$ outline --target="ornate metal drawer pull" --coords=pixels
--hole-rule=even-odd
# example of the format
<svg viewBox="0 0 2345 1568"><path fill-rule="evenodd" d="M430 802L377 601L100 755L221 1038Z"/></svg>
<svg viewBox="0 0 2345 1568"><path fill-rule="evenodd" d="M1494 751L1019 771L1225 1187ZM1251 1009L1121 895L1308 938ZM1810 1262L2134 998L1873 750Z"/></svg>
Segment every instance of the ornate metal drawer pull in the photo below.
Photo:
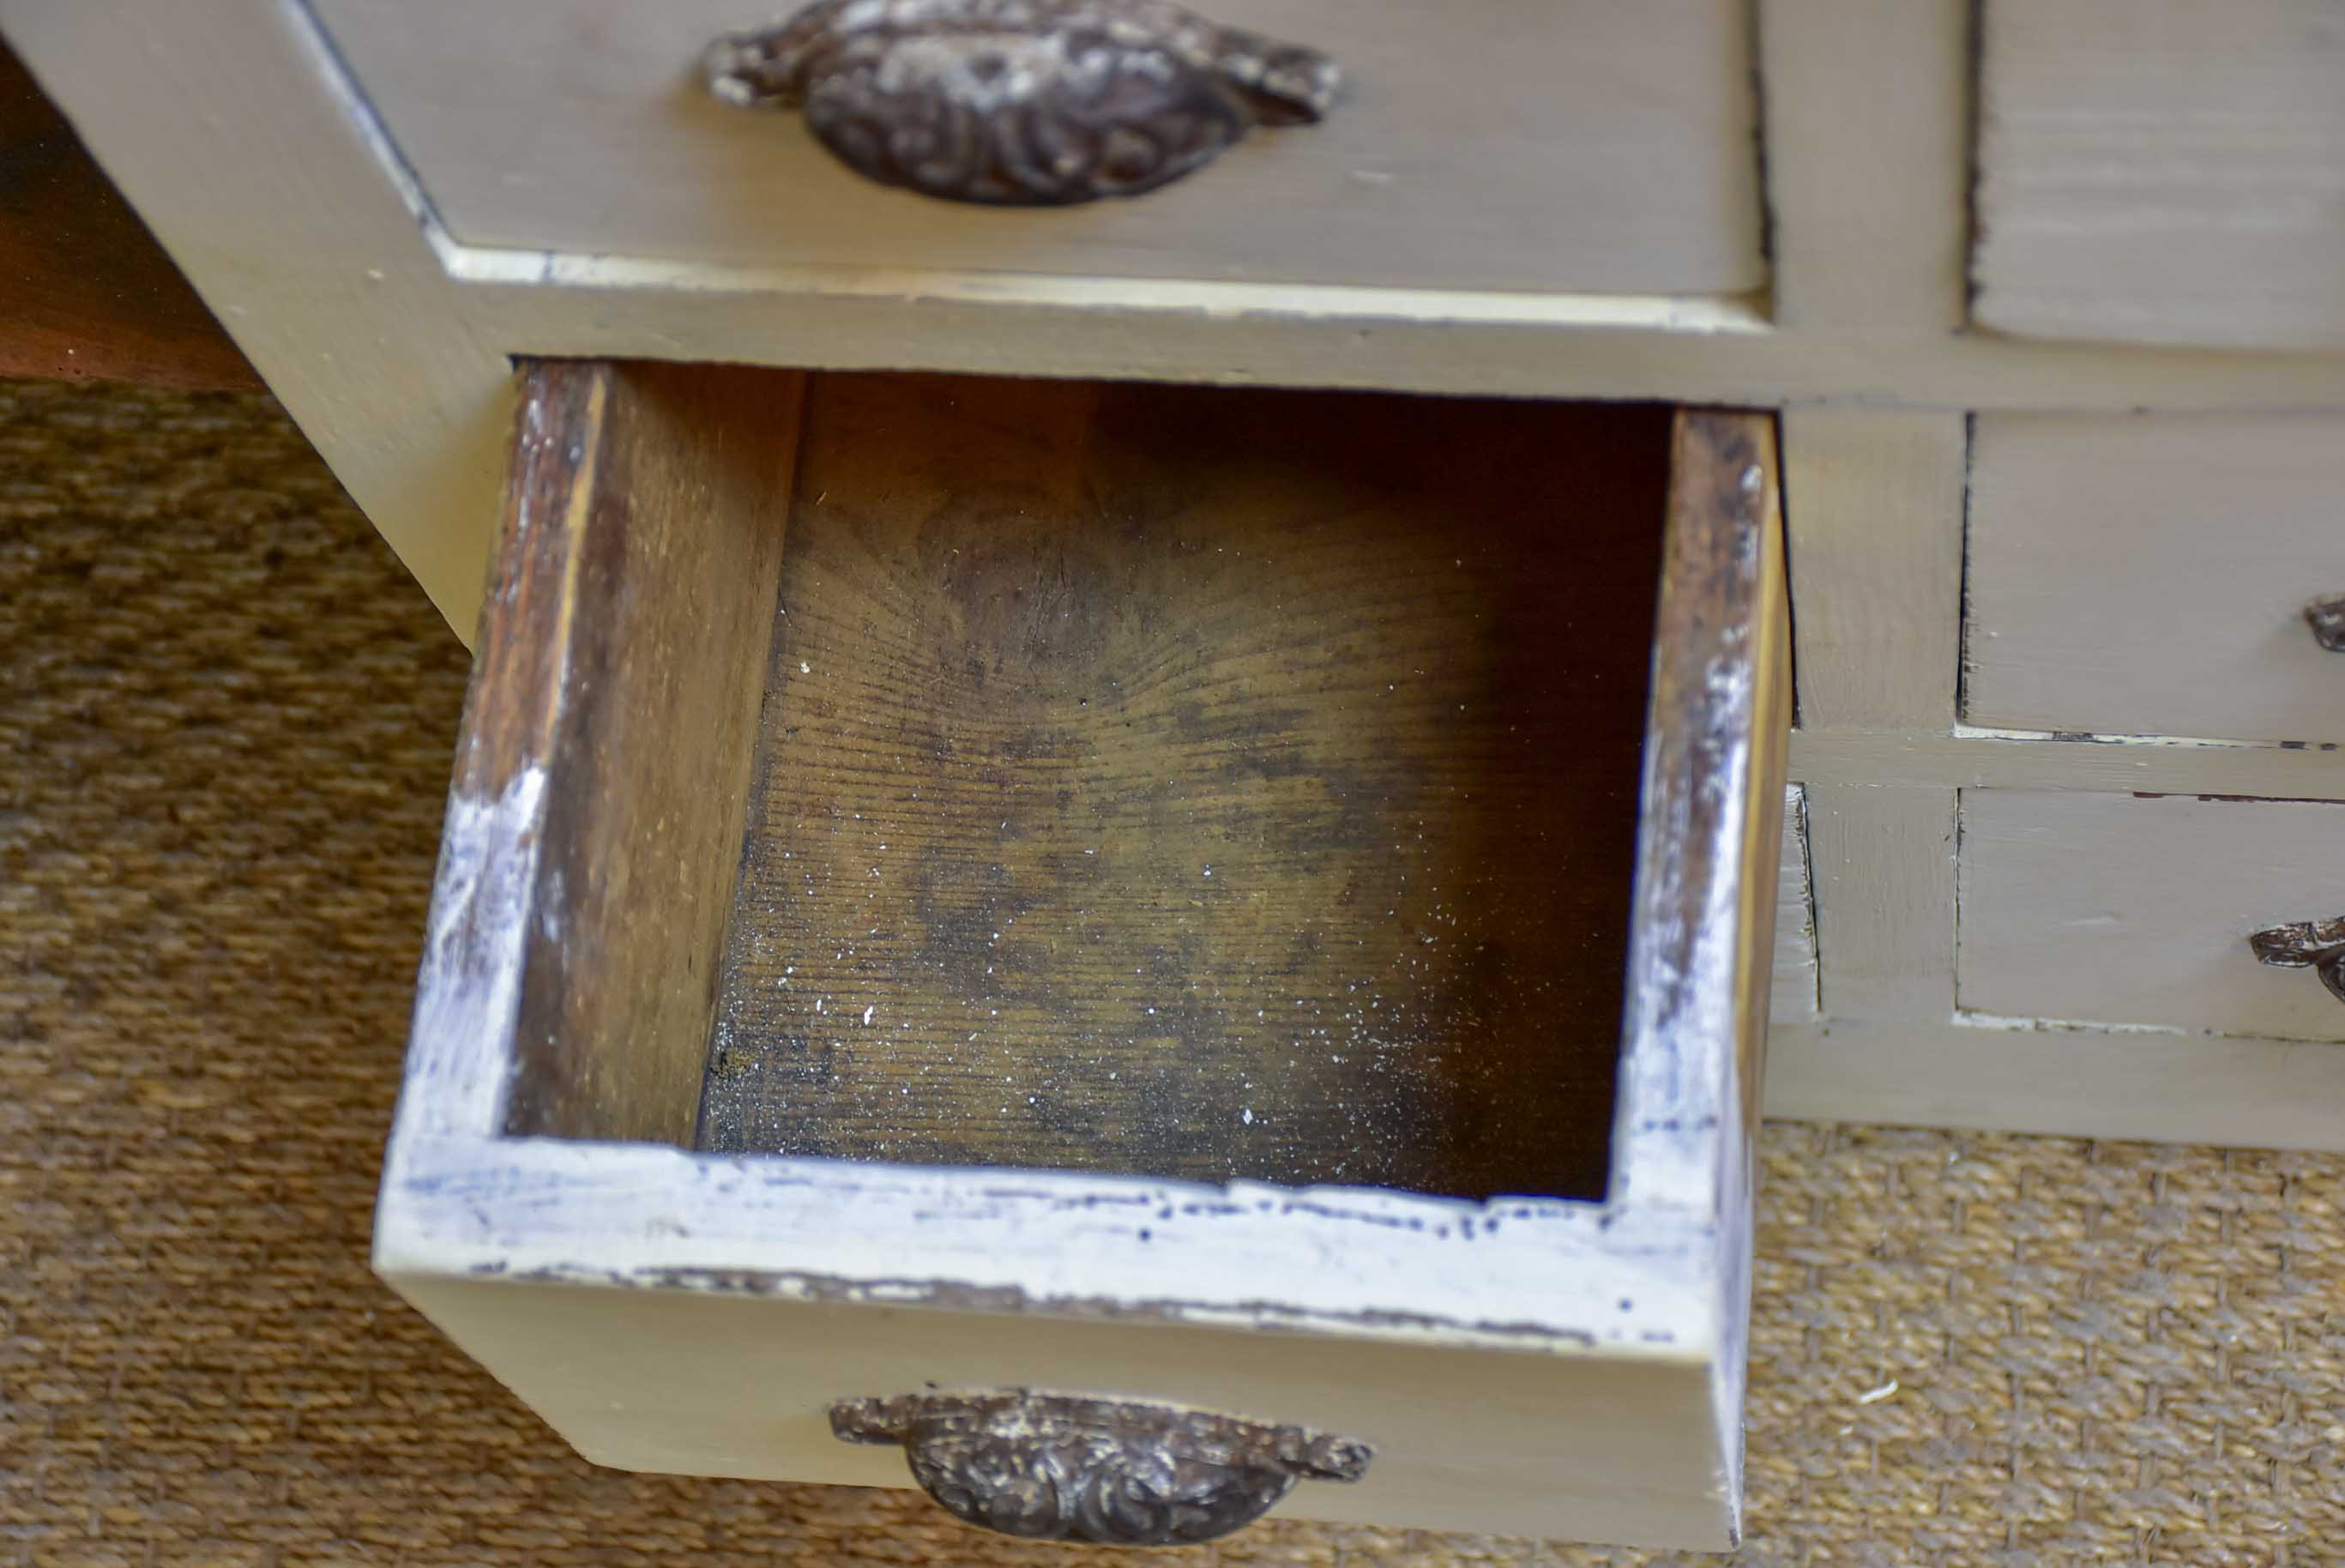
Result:
<svg viewBox="0 0 2345 1568"><path fill-rule="evenodd" d="M2334 652L2345 652L2345 595L2313 601L2306 606L2304 614L2316 639L2323 648Z"/></svg>
<svg viewBox="0 0 2345 1568"><path fill-rule="evenodd" d="M2327 989L2341 1002L2345 1002L2345 916L2325 921L2296 922L2254 932L2249 940L2259 961L2279 967L2312 967Z"/></svg>
<svg viewBox="0 0 2345 1568"><path fill-rule="evenodd" d="M905 1446L911 1474L933 1499L963 1521L1015 1536L1141 1546L1185 1544L1216 1538L1250 1523L1283 1498L1298 1479L1352 1481L1365 1474L1373 1454L1367 1444L1292 1426L1276 1426L1189 1409L1014 1390L841 1400L829 1411L834 1434L847 1441Z"/></svg>
<svg viewBox="0 0 2345 1568"><path fill-rule="evenodd" d="M1217 25L1166 0L818 0L777 26L719 38L703 56L704 77L716 97L743 107L801 108L813 133L838 158L872 179L952 200L1000 205L1062 205L1148 191L1199 168L1256 126L1315 122L1332 109L1341 81L1339 67L1316 51Z"/></svg>

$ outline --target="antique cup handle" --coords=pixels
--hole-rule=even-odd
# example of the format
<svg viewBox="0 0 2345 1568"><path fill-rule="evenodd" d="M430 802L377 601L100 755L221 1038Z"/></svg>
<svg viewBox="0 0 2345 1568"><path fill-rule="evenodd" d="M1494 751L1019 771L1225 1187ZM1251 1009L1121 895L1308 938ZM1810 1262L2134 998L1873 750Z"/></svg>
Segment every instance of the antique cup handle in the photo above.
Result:
<svg viewBox="0 0 2345 1568"><path fill-rule="evenodd" d="M949 200L1007 206L1059 206L1152 190L1199 168L1257 126L1315 122L1333 107L1342 83L1339 67L1317 51L1215 24L1168 0L817 0L779 25L717 38L703 54L701 76L717 99L742 107L798 109L823 147L868 178Z"/></svg>
<svg viewBox="0 0 2345 1568"><path fill-rule="evenodd" d="M829 1410L833 1432L846 1441L904 1446L912 1477L929 1495L962 1521L1016 1537L1138 1546L1185 1545L1223 1536L1261 1517L1302 1479L1352 1481L1364 1476L1373 1455L1367 1444L1294 1426L1274 1425L1184 1408L1013 1390L840 1400Z"/></svg>
<svg viewBox="0 0 2345 1568"><path fill-rule="evenodd" d="M2316 639L2322 647L2331 652L2345 652L2345 595L2315 600L2307 606L2303 614Z"/></svg>
<svg viewBox="0 0 2345 1568"><path fill-rule="evenodd" d="M2312 967L2327 990L2341 1002L2345 1002L2345 917L2324 921L2295 922L2258 932L2249 939L2258 961L2276 967Z"/></svg>

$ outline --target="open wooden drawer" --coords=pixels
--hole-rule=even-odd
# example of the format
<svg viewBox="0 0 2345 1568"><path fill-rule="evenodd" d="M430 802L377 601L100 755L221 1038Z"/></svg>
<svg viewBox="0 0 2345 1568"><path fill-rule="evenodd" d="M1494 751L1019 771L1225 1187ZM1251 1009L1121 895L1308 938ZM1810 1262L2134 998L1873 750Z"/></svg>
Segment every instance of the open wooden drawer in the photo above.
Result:
<svg viewBox="0 0 2345 1568"><path fill-rule="evenodd" d="M1711 1549L1735 1535L1755 1108L1781 824L1789 677L1771 420L1760 414L1358 395L555 363L527 370L504 531L481 633L375 1246L377 1269L593 1460L633 1469L901 1486L907 1456L834 1436L909 1442L913 1470L955 1511L1024 1533L1193 1540L1244 1522L1294 1481L1293 1514Z"/></svg>

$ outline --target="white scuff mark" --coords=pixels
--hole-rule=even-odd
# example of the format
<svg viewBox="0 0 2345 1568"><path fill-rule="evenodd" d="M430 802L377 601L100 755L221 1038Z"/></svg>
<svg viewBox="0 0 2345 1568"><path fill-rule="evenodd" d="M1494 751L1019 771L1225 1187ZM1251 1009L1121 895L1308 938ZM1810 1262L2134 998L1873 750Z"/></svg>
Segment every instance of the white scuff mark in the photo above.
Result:
<svg viewBox="0 0 2345 1568"><path fill-rule="evenodd" d="M1893 1379L1884 1383L1858 1396L1855 1402L1860 1405L1870 1405L1885 1400L1899 1391L1900 1384L1896 1380Z"/></svg>
<svg viewBox="0 0 2345 1568"><path fill-rule="evenodd" d="M562 912L566 907L566 886L560 866L551 868L547 875L544 895L540 901L537 914L541 932L547 941L558 944L563 940L563 929Z"/></svg>
<svg viewBox="0 0 2345 1568"><path fill-rule="evenodd" d="M410 1092L401 1096L399 1132L487 1133L502 1125L512 1067L508 1048L518 1010L523 947L540 857L542 805L549 779L543 766L520 769L493 799L451 791L411 1029L407 1070ZM546 935L559 939L559 921L548 921Z"/></svg>

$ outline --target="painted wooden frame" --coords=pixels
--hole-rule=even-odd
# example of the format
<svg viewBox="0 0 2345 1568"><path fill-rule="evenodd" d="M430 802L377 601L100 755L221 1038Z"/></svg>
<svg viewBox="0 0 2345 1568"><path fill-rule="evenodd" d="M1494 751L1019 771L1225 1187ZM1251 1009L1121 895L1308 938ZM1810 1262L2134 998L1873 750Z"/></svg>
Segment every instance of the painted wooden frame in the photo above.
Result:
<svg viewBox="0 0 2345 1568"><path fill-rule="evenodd" d="M758 692L765 647L755 612L771 604L790 450L788 409L718 372L569 364L528 374L510 505L467 709L408 1064L377 1217L377 1269L594 1459L632 1468L904 1485L898 1461L832 1441L823 1413L836 1398L939 1386L1042 1385L1254 1413L1365 1437L1381 1451L1363 1484L1304 1489L1298 1505L1335 1518L1722 1548L1736 1530L1751 1151L1782 813L1789 643L1769 417L1688 413L1678 423L1646 758L1613 1174L1605 1203L1511 1197L1477 1203L1352 1188L1216 1187L1098 1176L706 1156L647 1142L677 1130L625 1119L642 1084L603 1084L609 1143L513 1135L523 1062L561 1012L530 1003L549 966L588 983L673 939L634 911L693 906L688 889L729 871L742 779L717 789L705 845L678 847L665 790L677 779L705 793L707 758L615 744L632 713L675 700L670 672L695 660L694 733L739 721L732 694ZM564 845L589 841L592 865L636 867L588 893Z"/></svg>

